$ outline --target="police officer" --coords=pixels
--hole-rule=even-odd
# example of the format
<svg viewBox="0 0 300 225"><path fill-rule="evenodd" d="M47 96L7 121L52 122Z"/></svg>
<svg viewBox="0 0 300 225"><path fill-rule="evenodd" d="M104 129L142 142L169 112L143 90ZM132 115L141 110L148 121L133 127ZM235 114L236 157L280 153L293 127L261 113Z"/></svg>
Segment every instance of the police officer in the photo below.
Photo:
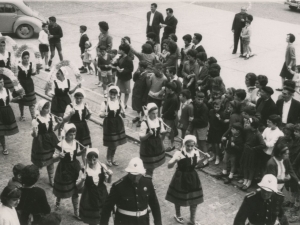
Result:
<svg viewBox="0 0 300 225"><path fill-rule="evenodd" d="M156 195L152 181L151 177L146 177L142 174L145 174L145 170L141 159L136 157L130 160L128 167L124 170L129 173L128 174L113 184L110 193L105 202L103 208L100 223L100 225L108 225L110 215L116 205L116 210L114 222L114 225L150 225L149 218L148 205L150 206L154 219L154 225L162 225L161 215L159 203Z"/></svg>
<svg viewBox="0 0 300 225"><path fill-rule="evenodd" d="M268 174L263 177L262 181L258 184L261 188L256 191L249 193L245 198L238 212L234 221L234 225L245 225L246 220L248 219L250 225L274 225L279 224L279 219L283 217L284 213L282 207L282 205L284 198L283 194L280 192L278 192L277 185L277 180L275 176L271 174ZM281 224L285 223L280 223Z"/></svg>

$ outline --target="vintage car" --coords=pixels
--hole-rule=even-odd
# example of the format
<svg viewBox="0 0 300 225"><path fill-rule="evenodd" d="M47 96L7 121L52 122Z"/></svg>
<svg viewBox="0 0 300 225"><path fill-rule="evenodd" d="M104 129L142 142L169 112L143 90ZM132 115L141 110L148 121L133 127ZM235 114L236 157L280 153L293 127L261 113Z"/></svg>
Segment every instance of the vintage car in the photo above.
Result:
<svg viewBox="0 0 300 225"><path fill-rule="evenodd" d="M292 10L295 10L300 9L300 0L299 1L293 0L288 0L284 3L290 6L288 7Z"/></svg>
<svg viewBox="0 0 300 225"><path fill-rule="evenodd" d="M38 33L41 29L42 23L46 22L45 18L37 12L32 9L25 3L21 0L0 0L0 33L16 33L18 37L24 39L30 38L35 34L33 33Z"/></svg>

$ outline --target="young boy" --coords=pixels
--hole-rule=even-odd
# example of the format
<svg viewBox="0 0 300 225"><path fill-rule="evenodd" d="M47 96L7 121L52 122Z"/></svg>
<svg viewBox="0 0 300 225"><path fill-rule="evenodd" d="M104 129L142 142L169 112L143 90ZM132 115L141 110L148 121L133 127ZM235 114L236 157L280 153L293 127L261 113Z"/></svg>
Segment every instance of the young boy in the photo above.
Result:
<svg viewBox="0 0 300 225"><path fill-rule="evenodd" d="M116 80L117 79L115 79L117 71L115 67L114 67L116 64L119 57L118 52L116 49L112 49L114 50L111 50L111 54L112 60L111 59L112 72L112 79L114 85Z"/></svg>
<svg viewBox="0 0 300 225"><path fill-rule="evenodd" d="M160 117L160 111L162 103L164 91L164 87L167 81L167 79L163 72L162 64L160 63L156 63L154 71L149 77L147 81L147 87L149 91L147 100L147 104L151 102L155 103L157 105L158 109L158 114Z"/></svg>
<svg viewBox="0 0 300 225"><path fill-rule="evenodd" d="M107 98L107 92L106 88L108 84L112 83L112 76L111 59L112 59L110 54L108 54L106 50L107 50L106 46L99 46L100 50L98 56L98 63L97 68L99 76L99 83L102 79L103 84L102 85L103 89L104 97ZM100 78L101 76L101 80Z"/></svg>
<svg viewBox="0 0 300 225"><path fill-rule="evenodd" d="M49 50L49 45L48 34L49 36L48 24L44 23L42 25L42 29L39 33L39 37L38 39L40 43L39 46L39 50L41 54L42 59L46 58L45 59L45 71L50 72L49 65L48 67Z"/></svg>
<svg viewBox="0 0 300 225"><path fill-rule="evenodd" d="M183 90L182 90L179 96L180 101L181 103L180 108L178 112L178 116L179 120L178 124L178 128L181 129L181 137L183 140L186 134L186 131L190 124L193 118L193 110L194 110L192 102L190 90L185 89Z"/></svg>
<svg viewBox="0 0 300 225"><path fill-rule="evenodd" d="M83 25L81 25L79 30L81 35L79 43L79 46L81 54L81 59L83 59L83 56L82 56L85 50L85 45L86 41L89 41L89 38L86 33L87 27ZM83 65L80 69L79 67L79 70L84 70L85 68Z"/></svg>
<svg viewBox="0 0 300 225"><path fill-rule="evenodd" d="M228 184L232 181L234 173L236 169L236 160L237 154L243 150L243 143L242 132L243 128L242 124L237 122L238 123L234 123L231 127L231 130L227 135L222 138L223 145L225 149L225 153L223 161L224 162L223 167L222 173L217 175L218 177L222 177L226 176L226 178L224 182L224 184ZM231 166L229 177L227 171L228 165L229 161Z"/></svg>
<svg viewBox="0 0 300 225"><path fill-rule="evenodd" d="M147 85L146 81L148 72L147 70L147 66L148 64L144 61L140 61L139 64L139 69L135 72L133 76L134 86L132 92L132 109L138 113L138 116L131 121L134 123L138 122L136 127L140 127L144 115L142 106L146 105L147 99Z"/></svg>
<svg viewBox="0 0 300 225"><path fill-rule="evenodd" d="M245 57L245 60L249 59L252 55L250 45L250 39L252 34L251 25L250 27L251 21L247 20L246 19L245 26L242 30L241 35L243 46L244 54L240 56L243 57Z"/></svg>
<svg viewBox="0 0 300 225"><path fill-rule="evenodd" d="M176 74L176 68L174 67L167 67L166 70L166 75L168 79L170 82L174 82L176 84L176 88L175 92L177 96L179 96L182 90L182 83Z"/></svg>
<svg viewBox="0 0 300 225"><path fill-rule="evenodd" d="M20 163L16 164L13 168L13 173L14 177L9 180L8 185L8 186L13 185L17 187L17 188L21 188L22 187L21 178L21 172L25 166L26 165L24 165Z"/></svg>

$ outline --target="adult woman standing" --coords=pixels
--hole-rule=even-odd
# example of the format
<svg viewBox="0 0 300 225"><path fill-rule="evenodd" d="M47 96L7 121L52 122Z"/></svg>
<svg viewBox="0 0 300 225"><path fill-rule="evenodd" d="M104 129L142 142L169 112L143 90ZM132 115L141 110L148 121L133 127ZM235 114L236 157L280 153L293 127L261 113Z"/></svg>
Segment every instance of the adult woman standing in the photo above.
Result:
<svg viewBox="0 0 300 225"><path fill-rule="evenodd" d="M11 69L11 52L7 51L6 48L6 44L5 40L0 39L0 67L4 67L10 69ZM8 90L12 91L14 87L12 82L7 76L3 77L4 83L5 88L10 89Z"/></svg>
<svg viewBox="0 0 300 225"><path fill-rule="evenodd" d="M176 214L174 217L177 222L182 223L184 222L179 208L183 207L190 206L190 210L191 216L190 220L192 225L200 225L196 220L196 212L197 206L203 202L203 193L202 189L201 182L195 168L200 159L199 152L195 148L197 141L196 137L192 135L186 135L183 141L183 146L181 151L176 151L172 158L168 164L168 168L173 168L176 162L178 166L170 184L166 196L166 200L172 202L175 206Z"/></svg>
<svg viewBox="0 0 300 225"><path fill-rule="evenodd" d="M17 213L15 209L19 203L21 195L21 190L12 185L10 186L6 186L3 190L1 194L0 199L2 204L0 206L0 225L20 225L20 224Z"/></svg>
<svg viewBox="0 0 300 225"><path fill-rule="evenodd" d="M120 164L114 158L117 147L126 143L127 141L125 132L124 123L121 117L125 117L124 111L124 107L122 103L119 99L118 96L120 92L118 86L110 86L108 90L109 94L108 99L101 104L100 114L100 118L104 118L103 125L103 145L107 147L107 153L106 157L107 161L106 164L111 167L112 165L117 166Z"/></svg>
<svg viewBox="0 0 300 225"><path fill-rule="evenodd" d="M65 111L67 106L71 103L71 99L69 94L73 94L77 88L81 87L81 84L78 84L75 88L71 89L70 80L66 77L68 74L67 70L65 67L61 67L57 72L56 74L56 78L51 85L49 89L48 87L45 92L47 96L52 97L51 112L53 114L58 117L63 117ZM60 134L63 124L64 123L62 123L59 128L58 133L60 139ZM54 94L50 92L50 91L54 85Z"/></svg>
<svg viewBox="0 0 300 225"><path fill-rule="evenodd" d="M154 169L162 165L165 161L165 151L161 135L167 132L164 127L162 120L158 116L158 106L154 103L148 103L147 106L146 119L141 123L141 127L139 135L141 143L140 146L140 158L142 159L144 166L146 170L146 175L152 177L153 175Z"/></svg>
<svg viewBox="0 0 300 225"><path fill-rule="evenodd" d="M4 87L4 83L3 76L0 75L0 142L3 148L2 154L7 155L8 155L8 151L6 147L5 140L5 136L10 136L15 134L19 132L14 113L10 105L10 102L17 102L20 98L21 97L12 98L12 96L10 92L7 88Z"/></svg>
<svg viewBox="0 0 300 225"><path fill-rule="evenodd" d="M184 44L185 44L183 48L181 48L181 60L179 68L179 72L181 73L184 63L188 60L187 57L187 53L191 48L192 50L193 44L192 42L191 44L192 38L193 37L189 34L187 34L182 37L182 38L184 42ZM206 59L205 60L206 62Z"/></svg>
<svg viewBox="0 0 300 225"><path fill-rule="evenodd" d="M84 223L92 225L100 224L99 223L101 217L102 209L103 205L108 195L107 189L105 183L105 182L110 183L112 174L113 174L111 170L107 170L106 166L102 164L98 161L99 151L97 148L89 148L87 151L87 165L85 170L80 172L79 179L78 178L77 185L79 189L83 187L83 191L80 202L80 210L79 208L80 217Z"/></svg>
<svg viewBox="0 0 300 225"><path fill-rule="evenodd" d="M76 126L76 130L77 130L75 139L81 144L84 146L90 147L92 146L89 128L87 124L87 120L91 117L91 113L86 103L83 102L84 97L85 99L85 94L84 90L80 88L75 91L74 96L75 101L67 106L64 115L64 122L72 123ZM82 158L85 165L85 151L82 155ZM83 150L81 146L81 149L83 152L84 148Z"/></svg>
<svg viewBox="0 0 300 225"><path fill-rule="evenodd" d="M30 55L28 51L24 51L22 54L21 59L22 59L21 63L18 64L18 79L25 92L25 94L19 102L20 116L20 121L24 121L25 120L24 113L24 106L29 106L29 110L31 115L31 118L34 119L35 117L35 112L34 110L36 102L36 98L35 93L33 80L32 80L31 76L35 75L36 73L35 67L32 62L28 61L30 60Z"/></svg>
<svg viewBox="0 0 300 225"><path fill-rule="evenodd" d="M63 122L62 118L57 118L58 124L56 124L53 116L49 114L50 108L50 103L43 99L38 102L36 109L36 118L32 122L33 131L32 132L33 139L31 153L31 160L33 164L40 168L47 166L48 177L50 185L53 186L53 176L54 172L53 155L55 151L55 148L59 141L54 132L59 126Z"/></svg>

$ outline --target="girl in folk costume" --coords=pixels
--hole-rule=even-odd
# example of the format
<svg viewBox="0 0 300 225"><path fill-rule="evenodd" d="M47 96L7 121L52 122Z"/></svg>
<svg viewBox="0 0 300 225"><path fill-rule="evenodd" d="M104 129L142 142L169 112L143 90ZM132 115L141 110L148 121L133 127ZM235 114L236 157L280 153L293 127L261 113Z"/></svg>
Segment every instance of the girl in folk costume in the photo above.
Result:
<svg viewBox="0 0 300 225"><path fill-rule="evenodd" d="M21 116L20 117L20 121L24 121L25 120L24 113L24 106L29 106L29 110L31 115L31 118L34 119L35 117L35 110L36 99L33 80L32 80L31 76L35 75L36 73L35 67L32 62L28 61L30 60L30 55L28 51L24 51L22 54L22 59L21 63L18 64L18 79L25 92L25 94L19 102L19 107Z"/></svg>
<svg viewBox="0 0 300 225"><path fill-rule="evenodd" d="M87 120L90 118L91 114L86 103L83 102L84 96L85 98L85 93L83 89L80 88L75 91L74 96L75 101L67 106L64 115L64 122L67 122L72 123L76 126L76 130L77 130L75 139L81 144L84 146L88 146L90 147L92 146L89 128L88 129ZM83 152L82 157L82 159L85 165L85 152Z"/></svg>
<svg viewBox="0 0 300 225"><path fill-rule="evenodd" d="M192 135L186 135L183 141L183 146L181 150L176 152L171 159L168 164L168 168L173 168L177 162L178 166L170 184L165 199L175 204L176 215L174 217L177 222L183 223L183 218L181 217L180 206L190 206L190 224L196 225L200 224L196 220L196 213L197 205L203 202L203 193L202 189L201 182L195 168L200 159L199 152L195 148L197 141L196 137Z"/></svg>
<svg viewBox="0 0 300 225"><path fill-rule="evenodd" d="M119 165L117 161L115 161L114 157L116 150L117 146L125 144L127 141L125 132L124 123L121 117L125 117L125 112L123 104L118 97L120 92L119 87L115 86L110 86L108 90L109 98L101 104L100 113L100 118L104 118L103 125L103 145L108 147L107 152L107 162L106 162L108 166L113 166L111 165L117 166Z"/></svg>
<svg viewBox="0 0 300 225"><path fill-rule="evenodd" d="M167 132L164 127L162 119L158 117L158 106L154 103L147 103L147 112L145 112L146 119L141 123L141 127L139 135L141 143L140 146L140 158L142 159L144 166L146 170L146 175L153 177L154 169L164 164L165 160L165 151L161 136Z"/></svg>
<svg viewBox="0 0 300 225"><path fill-rule="evenodd" d="M32 132L33 139L31 153L31 160L33 164L40 168L45 167L46 165L48 174L49 180L50 185L53 186L53 178L54 172L53 155L56 147L59 141L54 132L59 126L63 122L62 118L57 117L58 124L56 124L53 115L49 114L50 108L50 103L43 99L38 102L36 109L36 118L32 122L33 131Z"/></svg>
<svg viewBox="0 0 300 225"><path fill-rule="evenodd" d="M73 94L78 87L81 87L81 84L78 84L75 88L71 89L70 82L70 80L66 77L68 74L66 67L61 67L56 74L56 78L51 85L46 87L45 93L50 97L52 97L51 112L53 114L59 117L63 117L67 106L71 103L71 99L69 95L69 94ZM61 130L63 126L63 122L59 128L58 132L59 138L60 136ZM54 88L54 94L49 92L52 88L53 86Z"/></svg>
<svg viewBox="0 0 300 225"><path fill-rule="evenodd" d="M99 150L96 148L88 148L87 151L87 157L86 155L87 165L85 171L80 171L79 179L77 181L77 186L80 190L83 186L83 191L80 202L80 206L79 211L80 217L84 223L88 224L93 225L99 224L103 205L108 195L106 186L104 182L110 183L113 172L111 170L107 170L106 166L98 161L99 154Z"/></svg>
<svg viewBox="0 0 300 225"><path fill-rule="evenodd" d="M15 134L19 132L14 113L10 105L10 102L17 102L20 98L21 97L12 98L12 96L10 92L7 88L4 87L4 82L3 77L4 76L0 75L0 142L3 148L2 154L7 155L8 155L8 151L6 148L5 140L5 136L10 136Z"/></svg>
<svg viewBox="0 0 300 225"><path fill-rule="evenodd" d="M73 124L65 124L64 127L65 139L58 143L57 148L52 158L61 158L56 169L54 181L53 193L56 197L56 209L59 209L61 199L70 198L71 196L74 210L74 214L77 219L79 219L78 206L78 190L76 186L76 181L78 180L79 174L81 167L80 162L75 157L81 154L79 146L75 138L76 134L76 126Z"/></svg>
<svg viewBox="0 0 300 225"><path fill-rule="evenodd" d="M4 67L10 69L11 69L11 52L8 52L6 49L6 44L5 40L0 39L0 67ZM14 88L12 81L7 77L5 76L3 77L4 83L4 87L12 91Z"/></svg>

